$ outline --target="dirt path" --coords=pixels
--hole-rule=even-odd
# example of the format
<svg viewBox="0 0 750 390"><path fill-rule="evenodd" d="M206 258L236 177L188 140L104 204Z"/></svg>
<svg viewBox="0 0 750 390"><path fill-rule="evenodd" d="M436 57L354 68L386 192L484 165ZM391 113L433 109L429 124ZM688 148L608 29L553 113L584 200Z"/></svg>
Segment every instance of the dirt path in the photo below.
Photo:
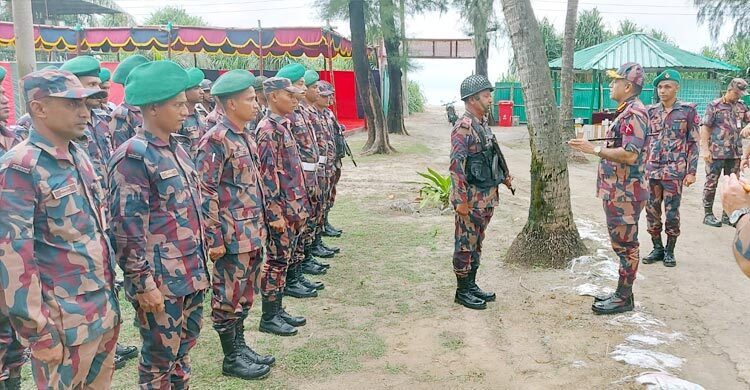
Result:
<svg viewBox="0 0 750 390"><path fill-rule="evenodd" d="M431 389L441 386L489 389L530 389L565 388L580 389L641 388L632 379L661 365L670 374L710 389L745 389L749 387L750 334L744 327L749 310L743 303L750 281L740 274L728 248L734 229L703 227L700 202L703 174L695 186L684 191L682 235L677 248L678 268L668 269L659 264L642 267L635 291L639 307L634 316L602 317L591 315L589 297L579 296L574 289L586 283L612 288L617 283L611 280L614 256L606 241L600 202L594 196L596 162L571 167L573 211L580 224L586 227L587 246L595 256L583 260L579 269L557 271L516 269L501 262L508 245L524 225L529 197L529 157L526 128L494 129L502 142L519 190L514 198L505 190L487 235L479 283L498 292L498 301L482 312L463 309L452 303L454 281L450 264L452 245L452 216L407 214L390 211L392 204L412 202L417 191L415 172L429 166L447 173L450 129L440 109L434 108L406 120L412 137L394 137L395 147L410 150L420 144L428 150L406 156L374 158L359 169L345 171L340 192L368 200L360 206L371 212L392 214L396 230L400 221L441 227L429 258L415 257L414 262L427 264L420 269L430 273L428 280L404 288L418 290L420 300L436 305L431 314L409 313L398 323L373 329L385 339L386 351L382 357L365 362L365 369L336 376L319 383L298 383L303 388L318 389L341 388L400 388ZM613 360L612 352L619 348L621 352L635 348L652 353L642 367ZM641 221L642 252L650 250L644 216ZM625 341L630 335L640 335L645 342ZM363 135L356 135L353 142L361 142Z"/></svg>

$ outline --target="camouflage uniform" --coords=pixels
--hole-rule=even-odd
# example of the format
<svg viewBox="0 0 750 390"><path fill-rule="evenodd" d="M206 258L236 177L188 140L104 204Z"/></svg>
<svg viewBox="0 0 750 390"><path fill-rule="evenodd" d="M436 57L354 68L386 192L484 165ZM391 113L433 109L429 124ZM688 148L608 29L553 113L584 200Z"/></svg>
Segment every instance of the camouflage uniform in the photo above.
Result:
<svg viewBox="0 0 750 390"><path fill-rule="evenodd" d="M20 140L24 140L28 138L29 132L32 126L31 117L27 112L17 120L15 125L12 128L16 136Z"/></svg>
<svg viewBox="0 0 750 390"><path fill-rule="evenodd" d="M312 106L308 106L307 109L311 115L316 119L313 123L317 140L319 153L319 167L317 171L317 180L321 189L320 204L316 221L316 230L315 234L320 234L325 224L325 216L328 209L332 187L332 182L335 171L336 149L333 138L334 124L331 118L323 112Z"/></svg>
<svg viewBox="0 0 750 390"><path fill-rule="evenodd" d="M209 284L205 261L207 257L205 246L198 175L188 154L173 136L167 143L141 127L133 138L127 141L114 153L110 165L110 208L112 219L112 233L115 239L117 259L125 275L125 293L134 306L143 344L139 369L140 388L151 389L186 388L191 374L189 351L195 345L202 326L204 293ZM140 308L136 295L158 288L165 298L165 311L157 313L147 313Z"/></svg>
<svg viewBox="0 0 750 390"><path fill-rule="evenodd" d="M107 165L112 154L112 138L110 135L109 121L110 117L100 110L91 110L91 117L83 136L77 141L87 152L96 172L102 180L102 186L106 189L106 181L108 177L108 169Z"/></svg>
<svg viewBox="0 0 750 390"><path fill-rule="evenodd" d="M604 137L617 139L607 141L606 148L623 148L627 151L638 154L636 162L631 165L601 159L598 170L597 185L597 196L602 199L610 238L613 249L620 261L618 291L624 299L632 295L632 286L636 276L639 260L638 222L641 212L649 198L648 186L644 177L645 147L645 138L649 130L648 114L644 105L637 97L631 97L618 108L616 118Z"/></svg>
<svg viewBox="0 0 750 390"><path fill-rule="evenodd" d="M653 237L661 237L662 227L662 201L666 215L665 224L665 230L668 237L677 237L680 233L680 217L679 210L681 199L683 181L686 175L695 175L697 170L699 151L699 128L700 118L693 103L688 103L676 101L670 111L666 111L661 103L650 106L648 112L651 134L645 171L649 182L650 198L646 207L646 214L649 234Z"/></svg>
<svg viewBox="0 0 750 390"><path fill-rule="evenodd" d="M195 158L197 152L198 144L201 138L209 128L204 120L199 113L196 111L191 114L189 114L184 122L182 127L178 133L184 136L189 140L189 144L185 145L192 158Z"/></svg>
<svg viewBox="0 0 750 390"><path fill-rule="evenodd" d="M703 118L702 125L709 127L711 131L709 142L709 150L713 161L706 165L706 180L703 193L703 204L706 209L712 208L714 202L718 180L721 174L728 175L735 173L739 175L742 152L742 140L740 134L744 124L750 123L750 112L745 104L741 100L734 103L725 102L723 98L719 98L710 103Z"/></svg>
<svg viewBox="0 0 750 390"><path fill-rule="evenodd" d="M140 108L123 102L111 113L110 132L112 139L112 149L115 150L129 139L135 134L136 128L142 126L143 122L143 115Z"/></svg>
<svg viewBox="0 0 750 390"><path fill-rule="evenodd" d="M197 149L196 166L201 178L201 187L203 198L203 212L205 216L207 244L209 248L226 248L226 254L214 262L213 274L212 317L215 329L221 333L234 326L237 321L243 321L252 305L262 260L262 250L266 242L267 234L265 222L263 196L261 191L257 166L257 146L254 139L243 129L238 129L225 117L201 139Z"/></svg>
<svg viewBox="0 0 750 390"><path fill-rule="evenodd" d="M209 112L205 119L205 125L207 129L210 129L217 125L222 119L224 116L221 110L218 105L210 112Z"/></svg>
<svg viewBox="0 0 750 390"><path fill-rule="evenodd" d="M302 169L301 158L292 130L290 120L274 113L270 113L258 123L257 135L256 133L259 159L259 171L264 192L265 216L268 222L286 220L286 230L281 233L269 228L269 237L266 260L261 278L261 290L264 297L271 301L284 291L287 270L306 220L309 216L309 203Z"/></svg>
<svg viewBox="0 0 750 390"><path fill-rule="evenodd" d="M18 340L11 326L10 320L6 314L0 309L0 382L3 382L12 376L16 377L20 376L20 369L26 358L25 353L25 349ZM14 146L20 142L12 130L1 124L0 125L0 158Z"/></svg>
<svg viewBox="0 0 750 390"><path fill-rule="evenodd" d="M63 344L63 362L58 365L51 365L32 359L32 367L37 387L41 389L108 388L114 371L114 356L120 321L119 304L113 289L113 252L106 232L107 226L104 212L105 196L97 174L85 152L71 142L66 151L57 148L32 129L27 140L22 142L0 159L0 209L4 210L6 217L0 219L0 269L6 277L0 279L0 304L7 313L23 345L47 348Z"/></svg>
<svg viewBox="0 0 750 390"><path fill-rule="evenodd" d="M316 135L315 126L319 125L317 116L311 115L310 111L311 107L304 101L300 101L300 106L290 118L292 122L292 134L296 140L302 164L303 174L309 202L309 217L305 219L305 224L296 249L291 266L301 263L305 257L305 247L311 245L315 237L317 222L319 216L321 200L321 187L318 182L318 167L320 154Z"/></svg>
<svg viewBox="0 0 750 390"><path fill-rule="evenodd" d="M337 192L337 185L341 177L342 160L339 157L334 141L332 170L329 183L328 184L328 195L325 207L324 220L327 220L327 215L334 204ZM336 135L343 137L342 131L335 115L331 109L326 108L323 113L331 127L331 133L333 138Z"/></svg>
<svg viewBox="0 0 750 390"><path fill-rule="evenodd" d="M451 145L450 170L452 185L450 197L452 205L455 207L461 204L469 204L469 214L465 216L455 213L455 241L453 259L453 266L455 274L460 277L467 277L472 267L476 267L480 264L480 260L485 230L493 215L494 208L498 203L498 187L494 186L487 189L481 189L468 183L465 170L468 155L480 152L482 147L478 132L483 132L485 139L489 141L494 135L486 122L475 117L470 112L466 111L451 133Z"/></svg>

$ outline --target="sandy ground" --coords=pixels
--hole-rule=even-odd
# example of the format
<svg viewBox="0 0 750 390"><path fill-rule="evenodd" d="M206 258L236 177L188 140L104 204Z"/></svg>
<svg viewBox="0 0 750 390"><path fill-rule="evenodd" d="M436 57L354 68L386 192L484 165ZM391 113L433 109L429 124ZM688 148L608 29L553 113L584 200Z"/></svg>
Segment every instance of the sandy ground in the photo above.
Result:
<svg viewBox="0 0 750 390"><path fill-rule="evenodd" d="M438 250L428 255L434 280L420 286L420 299L437 303L437 309L427 314L411 313L398 323L374 330L385 339L387 350L382 357L365 362L363 370L330 377L323 382L293 381L301 388L317 389L386 388L434 389L442 385L470 389L611 389L644 388L635 381L640 374L661 371L672 375L651 376L652 381L664 379L683 384L684 389L694 388L688 381L708 389L750 389L750 333L745 328L750 309L743 305L750 283L739 271L729 249L734 230L730 227L713 228L702 225L701 191L705 174L701 162L698 183L685 191L682 207L682 232L676 252L679 266L670 270L659 264L641 266L635 289L638 310L622 316L594 316L590 310L592 298L578 294L616 286L614 254L608 244L600 200L595 198L596 162L570 166L573 211L592 256L579 259L574 267L566 270L521 269L503 264L504 253L525 222L529 200L529 163L528 136L525 127L496 128L518 188L515 198L503 189L500 203L488 231L479 279L481 287L497 291L499 300L484 311L465 310L452 302L454 281L450 267L452 216L396 213L394 218L428 224L440 223L447 226L438 238ZM450 127L439 107L406 119L411 137L394 137L394 144L417 141L430 151L415 155L377 159L377 165L344 172L340 191L348 196L376 198L363 207L387 214L394 203L412 201L419 186L409 182L418 179L413 173L428 166L448 172ZM641 221L642 256L651 249L643 215ZM355 143L365 136L361 134L353 136Z"/></svg>

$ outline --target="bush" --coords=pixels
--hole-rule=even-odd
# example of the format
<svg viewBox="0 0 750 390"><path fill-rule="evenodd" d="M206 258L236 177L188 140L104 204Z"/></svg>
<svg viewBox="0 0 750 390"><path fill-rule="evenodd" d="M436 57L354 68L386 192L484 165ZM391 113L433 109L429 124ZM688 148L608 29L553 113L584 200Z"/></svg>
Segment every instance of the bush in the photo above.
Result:
<svg viewBox="0 0 750 390"><path fill-rule="evenodd" d="M426 99L423 93L422 93L420 85L414 81L408 81L408 109L410 114L413 113L423 112Z"/></svg>
<svg viewBox="0 0 750 390"><path fill-rule="evenodd" d="M431 168L427 168L428 173L418 172L416 173L429 181L421 182L422 186L420 193L421 200L420 207L424 207L428 205L437 205L444 210L449 206L449 200L452 184L450 175L443 176Z"/></svg>

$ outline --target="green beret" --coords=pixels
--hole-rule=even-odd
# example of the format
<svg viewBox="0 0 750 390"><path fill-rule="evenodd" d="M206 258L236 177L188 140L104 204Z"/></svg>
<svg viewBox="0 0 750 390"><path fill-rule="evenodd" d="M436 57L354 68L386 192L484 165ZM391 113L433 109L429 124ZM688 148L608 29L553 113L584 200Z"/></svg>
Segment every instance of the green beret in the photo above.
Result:
<svg viewBox="0 0 750 390"><path fill-rule="evenodd" d="M189 79L188 85L186 89L190 89L198 87L205 78L204 72L201 69L194 67L186 69Z"/></svg>
<svg viewBox="0 0 750 390"><path fill-rule="evenodd" d="M76 57L63 63L59 70L66 70L78 77L91 76L98 77L100 72L100 63L95 57L85 55Z"/></svg>
<svg viewBox="0 0 750 390"><path fill-rule="evenodd" d="M247 70L236 69L225 73L216 80L211 90L211 95L218 96L227 96L252 88L255 81L255 76Z"/></svg>
<svg viewBox="0 0 750 390"><path fill-rule="evenodd" d="M286 78L290 80L292 83L296 82L301 79L305 76L306 68L302 65L297 63L293 63L283 67L277 72L276 77Z"/></svg>
<svg viewBox="0 0 750 390"><path fill-rule="evenodd" d="M136 67L129 74L125 88L125 101L129 104L136 106L141 106L163 102L173 98L185 90L189 82L189 77L186 71L176 63L167 60L147 62Z"/></svg>
<svg viewBox="0 0 750 390"><path fill-rule="evenodd" d="M4 67L0 67L0 81L3 81L7 73L7 71Z"/></svg>
<svg viewBox="0 0 750 390"><path fill-rule="evenodd" d="M313 70L307 70L304 75L304 81L306 86L309 86L315 83L320 80L320 78L318 72Z"/></svg>
<svg viewBox="0 0 750 390"><path fill-rule="evenodd" d="M112 81L119 84L124 85L126 84L127 78L131 71L136 67L142 64L149 62L147 58L141 55L134 55L129 57L128 57L121 62L120 63L115 70L112 76Z"/></svg>
<svg viewBox="0 0 750 390"><path fill-rule="evenodd" d="M111 77L111 73L109 69L102 67L100 73L99 72L99 77L102 83L104 83L110 81Z"/></svg>
<svg viewBox="0 0 750 390"><path fill-rule="evenodd" d="M681 81L681 76L679 72L673 69L668 69L659 74L654 80L652 85L656 88L661 81L670 80L677 82L679 84Z"/></svg>

